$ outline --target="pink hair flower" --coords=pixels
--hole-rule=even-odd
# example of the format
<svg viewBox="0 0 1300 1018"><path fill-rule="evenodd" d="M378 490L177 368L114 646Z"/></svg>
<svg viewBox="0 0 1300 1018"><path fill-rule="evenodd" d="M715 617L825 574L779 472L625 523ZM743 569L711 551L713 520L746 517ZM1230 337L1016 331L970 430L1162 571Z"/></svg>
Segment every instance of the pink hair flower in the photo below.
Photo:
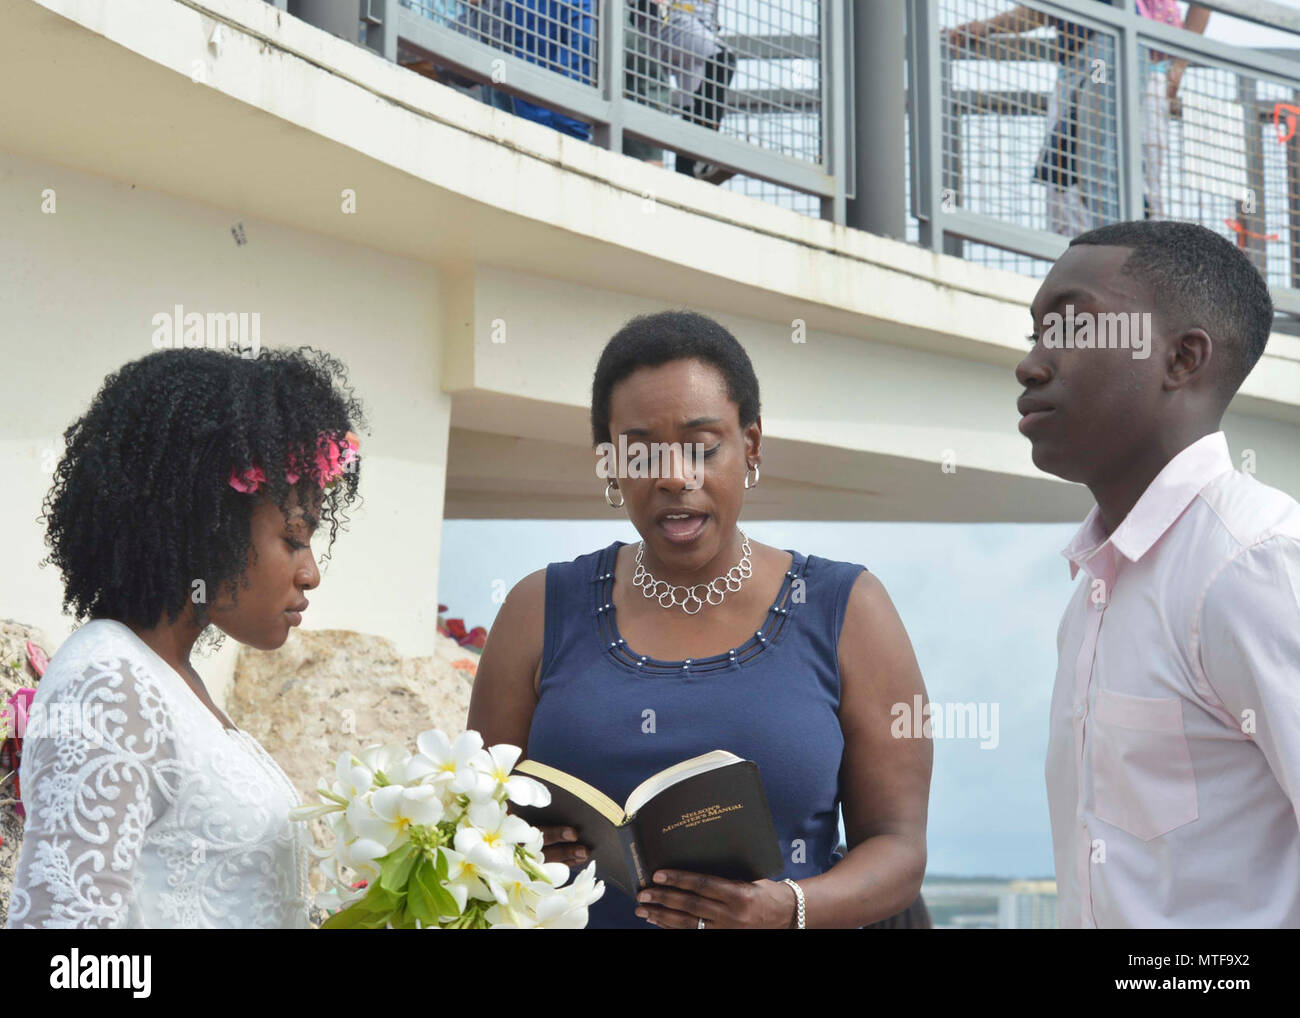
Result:
<svg viewBox="0 0 1300 1018"><path fill-rule="evenodd" d="M262 483L266 482L266 477L261 467L253 466L245 470L242 474L232 468L229 484L234 489L243 493L255 493Z"/></svg>
<svg viewBox="0 0 1300 1018"><path fill-rule="evenodd" d="M336 482L358 458L359 440L355 433L349 432L340 440L335 436L324 434L318 436L314 460L314 466L322 489L329 487ZM252 466L241 473L233 469L229 481L231 488L244 493L255 493L266 478L261 468ZM290 452L284 477L291 486L297 484L303 475L303 465L297 456Z"/></svg>

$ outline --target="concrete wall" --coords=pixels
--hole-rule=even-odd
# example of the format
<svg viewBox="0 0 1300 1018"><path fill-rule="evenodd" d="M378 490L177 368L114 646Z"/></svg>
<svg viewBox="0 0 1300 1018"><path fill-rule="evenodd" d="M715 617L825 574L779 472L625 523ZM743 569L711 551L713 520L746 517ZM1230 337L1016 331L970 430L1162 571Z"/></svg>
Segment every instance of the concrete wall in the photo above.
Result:
<svg viewBox="0 0 1300 1018"><path fill-rule="evenodd" d="M319 347L343 359L374 431L364 438L363 506L354 512L350 532L340 534L304 624L312 628L348 628L390 637L406 655L432 652L450 400L440 389L441 279L436 267L346 243L0 151L0 306L5 309L0 345L0 531L5 537L0 583L0 615L39 625L56 646L71 626L60 613L61 585L54 567L36 568L46 551L37 517L66 428L85 408L107 373L154 350L152 316L181 304L188 310L260 312L262 345ZM215 695L225 684L236 648L231 641L211 668ZM42 214L42 191L54 189L57 212ZM237 245L230 227L242 222L245 244Z"/></svg>

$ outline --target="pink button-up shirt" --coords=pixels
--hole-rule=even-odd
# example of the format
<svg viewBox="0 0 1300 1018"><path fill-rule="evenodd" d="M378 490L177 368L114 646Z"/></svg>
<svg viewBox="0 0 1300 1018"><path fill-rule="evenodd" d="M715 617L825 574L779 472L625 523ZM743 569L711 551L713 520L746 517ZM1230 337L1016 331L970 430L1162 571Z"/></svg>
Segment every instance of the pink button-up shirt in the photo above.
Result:
<svg viewBox="0 0 1300 1018"><path fill-rule="evenodd" d="M1287 495L1235 470L1222 431L1198 439L1168 462L1108 538L1095 507L1065 551L1072 575L1085 571L1058 630L1058 667L1051 708L1046 775L1062 927L1300 927L1300 505Z"/></svg>

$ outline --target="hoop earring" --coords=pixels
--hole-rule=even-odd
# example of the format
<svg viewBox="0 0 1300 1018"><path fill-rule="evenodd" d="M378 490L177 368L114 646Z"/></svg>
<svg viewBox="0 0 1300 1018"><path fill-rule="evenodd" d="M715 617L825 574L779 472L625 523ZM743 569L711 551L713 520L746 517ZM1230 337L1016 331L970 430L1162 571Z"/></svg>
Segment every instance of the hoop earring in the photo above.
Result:
<svg viewBox="0 0 1300 1018"><path fill-rule="evenodd" d="M612 479L607 482L605 493L605 499L608 505L612 508L619 508L623 506L625 502L625 498L622 494L621 489L613 488L613 484ZM619 491L619 502L614 502L611 497L611 490L615 490Z"/></svg>
<svg viewBox="0 0 1300 1018"><path fill-rule="evenodd" d="M747 468L744 485L746 490L758 487L760 473L758 464L753 464L752 468L754 472L754 480L753 484L750 484L749 479L749 469Z"/></svg>

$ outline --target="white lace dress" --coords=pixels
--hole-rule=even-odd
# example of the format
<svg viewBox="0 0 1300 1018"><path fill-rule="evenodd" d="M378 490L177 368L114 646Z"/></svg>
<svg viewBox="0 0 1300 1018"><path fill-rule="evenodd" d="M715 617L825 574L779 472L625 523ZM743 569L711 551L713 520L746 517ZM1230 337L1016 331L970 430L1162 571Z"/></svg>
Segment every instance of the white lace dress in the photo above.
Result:
<svg viewBox="0 0 1300 1018"><path fill-rule="evenodd" d="M227 730L170 666L121 622L93 619L74 632L57 652L37 688L21 762L20 781L27 817L9 911L8 928L308 928L306 830L287 815L300 800L289 779L253 737L239 730Z"/></svg>

